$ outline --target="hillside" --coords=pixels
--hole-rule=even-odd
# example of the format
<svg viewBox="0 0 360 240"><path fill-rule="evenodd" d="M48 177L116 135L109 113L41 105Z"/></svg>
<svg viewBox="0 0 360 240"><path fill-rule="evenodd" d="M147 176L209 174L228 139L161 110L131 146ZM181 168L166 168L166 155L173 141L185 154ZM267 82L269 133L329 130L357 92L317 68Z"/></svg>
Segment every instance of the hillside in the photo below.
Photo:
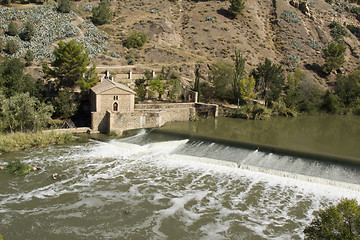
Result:
<svg viewBox="0 0 360 240"><path fill-rule="evenodd" d="M358 5L346 3L337 0L331 5L324 0L314 1L306 1L305 8L299 7L298 1L278 0L254 1L247 0L243 14L234 19L229 18L227 11L229 5L229 1L189 1L179 0L175 3L165 0L125 0L111 2L111 8L113 12L113 19L111 23L98 27L101 33L88 21L91 15L91 8L98 5L98 1L80 1L74 2L74 13L64 14L54 13L49 6L41 6L42 12L36 16L36 28L39 34L34 36L36 40L26 43L22 49L33 48L38 64L42 60L50 57L49 52L57 41L77 38L89 49L97 65L102 67L111 66L115 67L127 65L130 59L135 63L135 67L139 69L160 69L164 66L168 66L180 72L182 76L190 82L194 79L194 72L195 64L201 64L202 77L206 80L208 65L218 60L232 61L235 49L241 50L246 59L246 71L249 72L266 58L283 65L284 70L291 71L298 67L309 73L313 79L323 86L331 86L334 80L334 74L325 78L319 74L318 69L324 62L321 49L333 41L329 25L334 21L343 25L348 23L360 28L360 23L356 18L360 11ZM12 5L11 9L1 6L0 20L2 29L0 38L5 42L8 38L4 32L10 20L15 19L19 27L27 19L35 19L23 13L19 14L20 9L36 9L38 6L24 5ZM348 30L348 36L343 37L347 48L346 55L346 62L340 70L345 74L351 71L359 65L360 47L359 40ZM130 32L135 30L146 33L151 39L140 49L127 49L122 46L122 42ZM49 14L54 24L44 20ZM25 50L21 50L16 56L21 56L25 55ZM63 24L62 28L57 28L59 23Z"/></svg>

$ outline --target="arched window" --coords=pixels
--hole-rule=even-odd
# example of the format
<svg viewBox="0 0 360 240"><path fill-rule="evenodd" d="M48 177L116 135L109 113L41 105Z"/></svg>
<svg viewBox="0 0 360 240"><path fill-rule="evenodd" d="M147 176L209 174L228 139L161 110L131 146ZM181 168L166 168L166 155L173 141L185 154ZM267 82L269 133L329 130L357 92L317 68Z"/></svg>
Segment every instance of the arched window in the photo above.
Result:
<svg viewBox="0 0 360 240"><path fill-rule="evenodd" d="M113 105L113 111L118 111L118 104L116 101Z"/></svg>

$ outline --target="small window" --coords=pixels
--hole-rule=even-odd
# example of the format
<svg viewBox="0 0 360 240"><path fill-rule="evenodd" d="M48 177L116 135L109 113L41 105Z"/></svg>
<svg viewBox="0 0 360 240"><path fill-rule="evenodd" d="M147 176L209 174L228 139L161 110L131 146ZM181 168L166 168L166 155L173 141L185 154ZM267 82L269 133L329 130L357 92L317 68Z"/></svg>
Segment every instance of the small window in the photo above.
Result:
<svg viewBox="0 0 360 240"><path fill-rule="evenodd" d="M116 96L116 100L118 100L118 96Z"/></svg>
<svg viewBox="0 0 360 240"><path fill-rule="evenodd" d="M113 111L118 111L118 103L115 102L113 105Z"/></svg>

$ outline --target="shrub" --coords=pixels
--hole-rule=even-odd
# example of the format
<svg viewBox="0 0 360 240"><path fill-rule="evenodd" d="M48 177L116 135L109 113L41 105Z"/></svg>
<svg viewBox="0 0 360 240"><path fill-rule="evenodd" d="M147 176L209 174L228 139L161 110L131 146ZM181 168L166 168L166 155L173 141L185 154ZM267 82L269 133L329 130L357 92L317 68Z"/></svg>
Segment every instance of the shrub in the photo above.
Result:
<svg viewBox="0 0 360 240"><path fill-rule="evenodd" d="M306 227L304 231L305 235L305 239L359 239L360 225L360 207L355 199L351 200L345 198L340 201L340 203L335 206L331 206L323 210L315 211L315 217L308 227Z"/></svg>
<svg viewBox="0 0 360 240"><path fill-rule="evenodd" d="M347 25L347 27L351 33L355 35L359 40L360 38L360 27L355 26L350 24L351 25Z"/></svg>
<svg viewBox="0 0 360 240"><path fill-rule="evenodd" d="M11 36L16 36L18 34L18 30L16 24L12 21L11 21L8 26L7 34Z"/></svg>
<svg viewBox="0 0 360 240"><path fill-rule="evenodd" d="M235 16L242 13L242 11L245 7L245 2L242 0L230 0L230 6L228 10L231 14Z"/></svg>
<svg viewBox="0 0 360 240"><path fill-rule="evenodd" d="M18 47L15 42L14 40L11 40L7 41L5 48L5 52L9 54L11 54L11 55L16 53L18 49Z"/></svg>
<svg viewBox="0 0 360 240"><path fill-rule="evenodd" d="M144 45L147 40L147 36L145 33L141 33L134 31L130 33L128 37L124 40L123 45L128 48L140 48Z"/></svg>
<svg viewBox="0 0 360 240"><path fill-rule="evenodd" d="M30 41L34 34L34 26L32 22L26 22L25 25L24 29L22 33L22 39L25 41Z"/></svg>
<svg viewBox="0 0 360 240"><path fill-rule="evenodd" d="M250 105L241 106L240 108L236 109L232 115L232 117L239 118L249 119L258 120L262 120L270 118L271 114L271 110L269 109L265 106L259 104L253 105L252 104Z"/></svg>
<svg viewBox="0 0 360 240"><path fill-rule="evenodd" d="M34 60L34 56L33 53L29 48L24 57L24 58L26 62L27 67L28 66L32 64L30 63Z"/></svg>
<svg viewBox="0 0 360 240"><path fill-rule="evenodd" d="M96 7L92 9L92 19L91 17L92 22L96 25L101 25L105 24L110 23L111 19L111 14L110 5L108 0L101 0L100 4Z"/></svg>
<svg viewBox="0 0 360 240"><path fill-rule="evenodd" d="M59 12L64 13L69 13L71 9L72 5L72 0L58 0L58 8L57 8Z"/></svg>
<svg viewBox="0 0 360 240"><path fill-rule="evenodd" d="M25 175L29 173L32 167L29 165L23 163L18 160L14 160L10 162L9 162L7 166L4 168L5 172L12 173L16 175L16 176L20 176Z"/></svg>
<svg viewBox="0 0 360 240"><path fill-rule="evenodd" d="M297 23L301 20L300 19L297 14L297 13L290 11L287 10L285 11L281 14L281 16L285 21L291 23L289 22Z"/></svg>
<svg viewBox="0 0 360 240"><path fill-rule="evenodd" d="M323 70L326 74L330 74L332 70L336 70L342 66L345 62L345 53L346 49L345 45L341 42L337 43L333 42L329 44L327 48L323 50L324 57L325 61L325 65L323 66Z"/></svg>
<svg viewBox="0 0 360 240"><path fill-rule="evenodd" d="M344 36L348 36L349 35L344 26L343 27L340 23L333 21L329 26L331 30L330 33L334 40L337 41L342 40L340 39Z"/></svg>

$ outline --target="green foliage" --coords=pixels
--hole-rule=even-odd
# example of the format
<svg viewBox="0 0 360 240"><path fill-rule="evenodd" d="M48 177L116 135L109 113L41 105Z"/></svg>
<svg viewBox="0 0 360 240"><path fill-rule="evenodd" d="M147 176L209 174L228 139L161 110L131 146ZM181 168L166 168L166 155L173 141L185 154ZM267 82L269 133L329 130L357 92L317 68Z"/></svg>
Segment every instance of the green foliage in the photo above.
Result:
<svg viewBox="0 0 360 240"><path fill-rule="evenodd" d="M312 79L308 77L304 77L297 90L298 95L297 104L296 108L299 112L314 113L318 112L322 105L323 97L324 94L322 90L314 83L313 79Z"/></svg>
<svg viewBox="0 0 360 240"><path fill-rule="evenodd" d="M146 88L145 81L147 80L143 79L136 79L135 82L135 90L137 98L139 101L143 101L145 99L147 91Z"/></svg>
<svg viewBox="0 0 360 240"><path fill-rule="evenodd" d="M69 13L72 7L72 5L73 1L71 0L58 0L58 8L57 8L59 12L64 13Z"/></svg>
<svg viewBox="0 0 360 240"><path fill-rule="evenodd" d="M234 71L232 66L230 63L224 62L219 61L211 65L209 76L209 79L213 86L213 91L216 98L220 100L224 100L231 101L233 100L232 79L234 79Z"/></svg>
<svg viewBox="0 0 360 240"><path fill-rule="evenodd" d="M325 65L323 66L323 70L326 74L330 74L332 72L331 71L339 69L345 62L345 54L346 48L342 42L337 43L333 42L329 44L327 48L323 50L324 57L325 61Z"/></svg>
<svg viewBox="0 0 360 240"><path fill-rule="evenodd" d="M11 54L11 55L16 53L18 49L18 47L15 42L14 40L8 40L5 46L5 52L9 54Z"/></svg>
<svg viewBox="0 0 360 240"><path fill-rule="evenodd" d="M244 76L245 64L245 59L242 55L240 51L235 50L235 69L232 86L233 93L233 97L235 101L239 102L240 99L242 99L241 89Z"/></svg>
<svg viewBox="0 0 360 240"><path fill-rule="evenodd" d="M355 26L351 24L350 24L348 25L347 26L348 30L353 34L359 39L360 39L360 27Z"/></svg>
<svg viewBox="0 0 360 240"><path fill-rule="evenodd" d="M35 85L35 84L31 79L29 75L25 75L23 71L24 71L25 66L20 60L15 58L16 59L0 59L0 88L3 92L6 98L8 98L18 93L29 92L31 96L38 96L38 90Z"/></svg>
<svg viewBox="0 0 360 240"><path fill-rule="evenodd" d="M272 115L277 116L292 117L296 117L297 115L297 114L296 110L288 108L284 102L282 101L277 102L273 103L272 110Z"/></svg>
<svg viewBox="0 0 360 240"><path fill-rule="evenodd" d="M271 114L271 110L264 106L259 104L253 105L254 104L250 104L248 105L241 106L237 109L236 109L232 116L232 117L239 118L249 119L258 120L262 120L270 118Z"/></svg>
<svg viewBox="0 0 360 240"><path fill-rule="evenodd" d="M245 2L242 0L229 0L230 2L230 6L228 10L231 14L235 16L242 13L242 12L245 7Z"/></svg>
<svg viewBox="0 0 360 240"><path fill-rule="evenodd" d="M34 27L33 23L28 21L28 22L25 23L24 29L22 33L22 36L21 36L24 41L30 41L31 39L34 35L35 30Z"/></svg>
<svg viewBox="0 0 360 240"><path fill-rule="evenodd" d="M5 153L18 151L26 149L42 147L46 146L50 144L64 144L69 142L73 140L73 135L70 133L57 133L52 131L50 132L40 132L30 133L32 132L23 133L19 132L13 133L0 134L0 152Z"/></svg>
<svg viewBox="0 0 360 240"><path fill-rule="evenodd" d="M67 91L59 91L58 96L53 101L53 105L55 109L55 111L54 115L63 119L67 119L71 117L75 114L77 110L79 105L75 100L75 94Z"/></svg>
<svg viewBox="0 0 360 240"><path fill-rule="evenodd" d="M251 74L251 76L248 76L244 77L240 84L241 96L241 97L244 101L248 101L254 98L255 96L255 83L256 83L254 78Z"/></svg>
<svg viewBox="0 0 360 240"><path fill-rule="evenodd" d="M32 61L34 60L34 56L32 51L29 49L28 49L24 57L25 61L26 61L26 65L29 66L30 66Z"/></svg>
<svg viewBox="0 0 360 240"><path fill-rule="evenodd" d="M200 101L201 90L200 87L200 71L199 66L196 66L195 73L195 80L193 90L197 92L198 94L198 101Z"/></svg>
<svg viewBox="0 0 360 240"><path fill-rule="evenodd" d="M18 29L14 21L10 21L9 25L8 26L7 34L11 36L16 36L18 33Z"/></svg>
<svg viewBox="0 0 360 240"><path fill-rule="evenodd" d="M183 92L183 88L180 82L180 76L178 77L173 76L169 81L168 79L167 86L169 88L168 97L171 102L178 102L180 97Z"/></svg>
<svg viewBox="0 0 360 240"><path fill-rule="evenodd" d="M360 227L360 207L355 199L350 200L345 198L340 201L336 206L331 206L323 210L321 209L314 213L315 217L308 227L306 227L304 231L305 235L305 239L337 239L341 240L346 239L359 239Z"/></svg>
<svg viewBox="0 0 360 240"><path fill-rule="evenodd" d="M331 30L330 33L334 40L338 42L339 41L345 36L347 36L349 35L345 27L340 24L340 23L333 21L329 26Z"/></svg>
<svg viewBox="0 0 360 240"><path fill-rule="evenodd" d="M123 45L127 48L140 48L144 45L147 40L147 35L144 33L140 33L136 31L134 31L130 33L128 37L124 40Z"/></svg>
<svg viewBox="0 0 360 240"><path fill-rule="evenodd" d="M17 176L21 176L25 175L29 173L32 167L30 165L22 163L20 160L12 160L14 161L10 161L6 167L4 169L5 172L11 173Z"/></svg>
<svg viewBox="0 0 360 240"><path fill-rule="evenodd" d="M285 80L283 69L279 66L272 64L270 60L266 58L264 63L259 65L253 72L252 74L255 78L256 82L256 87L259 92L261 97L265 100L265 105L271 106L272 102L279 100L283 87Z"/></svg>
<svg viewBox="0 0 360 240"><path fill-rule="evenodd" d="M285 10L287 11L282 12L281 17L282 18L287 22L297 23L301 20L300 19L297 14L297 13L291 11Z"/></svg>
<svg viewBox="0 0 360 240"><path fill-rule="evenodd" d="M164 83L158 78L151 80L149 84L150 91L151 89L152 91L157 93L158 95L158 99L161 100L162 94L166 93L165 92L165 83Z"/></svg>
<svg viewBox="0 0 360 240"><path fill-rule="evenodd" d="M91 68L87 69L85 73L85 77L83 77L75 83L77 84L80 88L83 94L88 94L90 89L97 84L100 80L100 79L96 71L96 66L94 63L93 66Z"/></svg>
<svg viewBox="0 0 360 240"><path fill-rule="evenodd" d="M3 41L4 40L0 39L0 55L3 49Z"/></svg>
<svg viewBox="0 0 360 240"><path fill-rule="evenodd" d="M346 76L339 75L337 81L335 85L335 92L339 97L340 101L347 107L355 107L357 106L360 99L360 70L358 70Z"/></svg>
<svg viewBox="0 0 360 240"><path fill-rule="evenodd" d="M43 63L42 67L46 77L52 77L56 78L57 82L58 88L68 88L73 89L77 83L83 79L83 75L88 71L86 67L90 64L89 58L89 54L80 43L78 45L74 39L66 43L60 40L57 47L56 45L54 51L55 60L51 64L52 68L49 68L47 64Z"/></svg>
<svg viewBox="0 0 360 240"><path fill-rule="evenodd" d="M51 116L53 111L53 107L41 102L37 99L35 97L31 97L28 92L26 93L19 93L9 98L2 100L0 118L3 124L2 127L4 130L17 131L36 131L45 127L52 121Z"/></svg>
<svg viewBox="0 0 360 240"><path fill-rule="evenodd" d="M340 104L339 98L338 96L334 94L329 91L328 90L324 96L323 105L322 107L326 112L334 114L339 112Z"/></svg>
<svg viewBox="0 0 360 240"><path fill-rule="evenodd" d="M111 15L110 4L108 0L101 0L99 5L96 7L92 9L92 19L91 17L92 22L96 25L101 25L106 24L111 22Z"/></svg>

